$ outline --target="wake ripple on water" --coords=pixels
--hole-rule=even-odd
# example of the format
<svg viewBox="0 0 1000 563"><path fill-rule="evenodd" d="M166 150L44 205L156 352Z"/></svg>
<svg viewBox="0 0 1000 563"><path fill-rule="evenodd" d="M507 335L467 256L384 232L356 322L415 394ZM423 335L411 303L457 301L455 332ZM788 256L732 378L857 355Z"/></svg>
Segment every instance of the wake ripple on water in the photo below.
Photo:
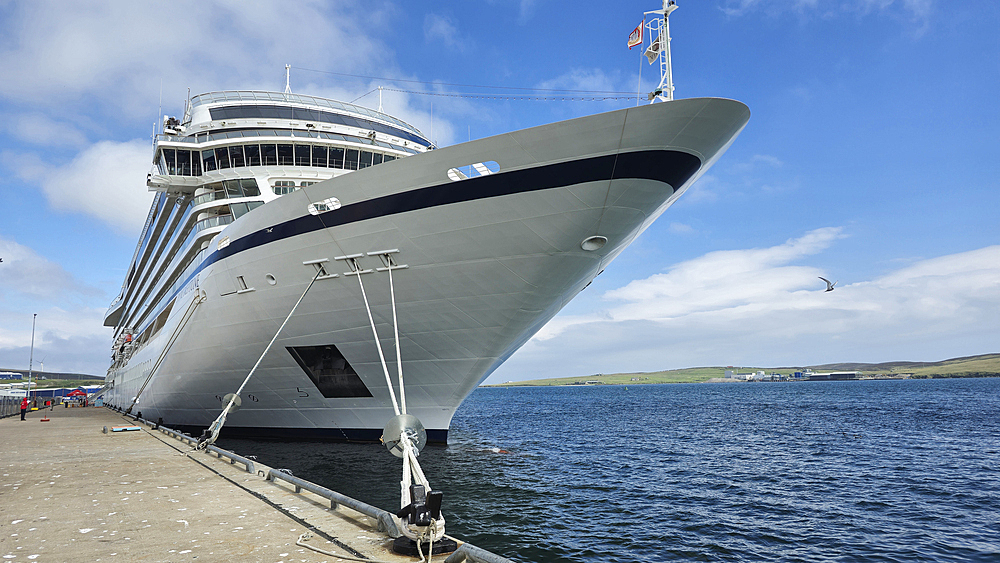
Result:
<svg viewBox="0 0 1000 563"><path fill-rule="evenodd" d="M449 532L517 561L1000 561L1000 480L997 470L1000 447L1000 380L996 379L958 380L826 382L778 384L654 385L638 387L488 388L476 390L454 416L449 447L427 447L420 459L434 486L443 490ZM399 461L377 445L280 443L225 440L221 446L256 455L266 464L294 469L295 474L383 508L398 506Z"/></svg>

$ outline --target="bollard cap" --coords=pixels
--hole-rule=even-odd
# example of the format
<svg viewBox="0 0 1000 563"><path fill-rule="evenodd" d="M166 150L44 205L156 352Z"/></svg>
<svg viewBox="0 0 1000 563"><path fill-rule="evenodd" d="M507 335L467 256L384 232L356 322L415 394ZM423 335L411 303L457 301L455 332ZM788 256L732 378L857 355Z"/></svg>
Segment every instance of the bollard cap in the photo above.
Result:
<svg viewBox="0 0 1000 563"><path fill-rule="evenodd" d="M402 459L404 450L400 444L401 439L404 434L408 436L412 444L417 451L420 452L426 443L426 432L423 425L415 416L408 414L402 414L394 417L388 421L383 431L382 441L393 455Z"/></svg>

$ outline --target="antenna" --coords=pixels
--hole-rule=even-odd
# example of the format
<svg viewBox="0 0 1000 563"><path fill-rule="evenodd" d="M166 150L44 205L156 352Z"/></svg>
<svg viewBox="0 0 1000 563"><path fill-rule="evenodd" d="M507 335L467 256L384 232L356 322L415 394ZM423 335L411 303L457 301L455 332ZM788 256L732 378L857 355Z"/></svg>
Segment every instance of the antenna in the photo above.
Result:
<svg viewBox="0 0 1000 563"><path fill-rule="evenodd" d="M644 13L647 15L652 14L660 16L652 18L646 25L651 38L654 32L658 32L656 39L652 40L650 45L644 54L649 60L649 64L653 64L658 58L660 62L660 83L654 91L649 93L648 98L651 103L657 100L664 101L672 101L674 89L672 78L672 71L669 26L669 14L678 8L674 0L663 0L663 9Z"/></svg>
<svg viewBox="0 0 1000 563"><path fill-rule="evenodd" d="M161 76L160 83L159 91L158 114L157 121L160 121L162 118L162 78ZM156 132L154 129L154 135Z"/></svg>
<svg viewBox="0 0 1000 563"><path fill-rule="evenodd" d="M289 64L285 64L286 76L286 85L284 93L286 94L290 94L291 93L290 84L290 68L291 68Z"/></svg>
<svg viewBox="0 0 1000 563"><path fill-rule="evenodd" d="M383 88L382 86L378 86L379 98L379 103L377 111L381 113L383 112L382 99L382 92Z"/></svg>

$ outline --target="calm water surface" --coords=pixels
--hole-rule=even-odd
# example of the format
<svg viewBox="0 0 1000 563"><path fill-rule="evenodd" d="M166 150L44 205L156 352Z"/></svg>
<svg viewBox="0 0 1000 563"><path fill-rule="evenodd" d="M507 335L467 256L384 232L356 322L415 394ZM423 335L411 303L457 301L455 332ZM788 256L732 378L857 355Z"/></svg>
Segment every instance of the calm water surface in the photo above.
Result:
<svg viewBox="0 0 1000 563"><path fill-rule="evenodd" d="M712 384L478 389L462 404L453 421L449 447L426 447L420 460L433 486L444 491L448 532L517 561L1000 561L1000 379L943 380ZM397 506L401 462L379 445L258 442L226 439L221 445L354 497L390 510Z"/></svg>

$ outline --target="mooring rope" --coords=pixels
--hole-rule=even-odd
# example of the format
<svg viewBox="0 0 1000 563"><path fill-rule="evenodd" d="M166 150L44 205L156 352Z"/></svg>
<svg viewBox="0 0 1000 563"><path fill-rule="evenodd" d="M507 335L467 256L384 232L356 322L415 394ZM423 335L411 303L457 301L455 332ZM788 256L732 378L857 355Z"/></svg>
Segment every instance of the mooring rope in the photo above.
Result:
<svg viewBox="0 0 1000 563"><path fill-rule="evenodd" d="M287 316L236 392L232 397L222 412L209 428L210 435L198 443L195 449L203 449L215 442L227 417L236 401L268 352L271 348L306 295L320 275L324 273L324 269L320 267L300 297L296 302Z"/></svg>
<svg viewBox="0 0 1000 563"><path fill-rule="evenodd" d="M362 276L362 271L355 258L351 258L351 263L355 274L358 278L365 306L382 367L395 414L397 415L401 414L395 395L379 338L375 325L361 276Z"/></svg>

